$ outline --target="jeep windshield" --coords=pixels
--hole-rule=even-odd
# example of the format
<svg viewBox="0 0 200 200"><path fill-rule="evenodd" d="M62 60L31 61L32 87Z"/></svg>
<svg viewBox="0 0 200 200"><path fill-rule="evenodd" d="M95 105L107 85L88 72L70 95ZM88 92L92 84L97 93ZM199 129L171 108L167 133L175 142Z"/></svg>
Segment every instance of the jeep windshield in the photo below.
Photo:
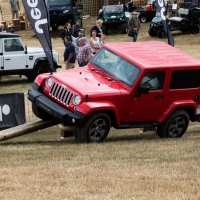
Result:
<svg viewBox="0 0 200 200"><path fill-rule="evenodd" d="M105 6L103 9L104 13L108 14L113 13L123 13L123 5L112 5L108 6Z"/></svg>
<svg viewBox="0 0 200 200"><path fill-rule="evenodd" d="M91 63L112 76L116 79L124 83L129 86L132 86L137 78L141 70L140 68L139 68L135 65L129 62L123 58L108 50L104 48L103 47L93 59L92 59Z"/></svg>
<svg viewBox="0 0 200 200"><path fill-rule="evenodd" d="M64 5L67 6L65 5L70 5L71 0L46 0L47 5L52 6L59 6L62 5L60 6Z"/></svg>

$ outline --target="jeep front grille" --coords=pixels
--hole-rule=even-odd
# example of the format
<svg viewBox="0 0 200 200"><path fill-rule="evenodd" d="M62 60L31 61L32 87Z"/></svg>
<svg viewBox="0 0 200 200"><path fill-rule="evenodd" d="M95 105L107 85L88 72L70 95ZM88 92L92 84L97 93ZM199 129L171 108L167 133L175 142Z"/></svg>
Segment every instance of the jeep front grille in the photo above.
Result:
<svg viewBox="0 0 200 200"><path fill-rule="evenodd" d="M73 96L73 93L66 89L66 87L64 87L54 82L50 91L50 95L62 103L66 105L69 105L71 100Z"/></svg>

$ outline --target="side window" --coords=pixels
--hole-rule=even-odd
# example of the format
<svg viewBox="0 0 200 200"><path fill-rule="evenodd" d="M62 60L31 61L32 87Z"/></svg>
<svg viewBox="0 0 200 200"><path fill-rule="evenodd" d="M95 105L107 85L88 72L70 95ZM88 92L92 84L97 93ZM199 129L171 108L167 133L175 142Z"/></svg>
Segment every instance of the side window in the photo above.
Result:
<svg viewBox="0 0 200 200"><path fill-rule="evenodd" d="M4 46L5 52L18 51L24 51L24 48L19 39L5 39L4 42Z"/></svg>
<svg viewBox="0 0 200 200"><path fill-rule="evenodd" d="M162 90L164 83L165 76L166 72L162 71L161 72L155 71L157 72L150 71L152 72L147 72L143 79L142 80L141 85L149 86L150 88L150 90Z"/></svg>
<svg viewBox="0 0 200 200"><path fill-rule="evenodd" d="M192 88L196 88L200 86L200 70L175 70L177 71L173 71L172 73L170 85L170 89L177 89Z"/></svg>

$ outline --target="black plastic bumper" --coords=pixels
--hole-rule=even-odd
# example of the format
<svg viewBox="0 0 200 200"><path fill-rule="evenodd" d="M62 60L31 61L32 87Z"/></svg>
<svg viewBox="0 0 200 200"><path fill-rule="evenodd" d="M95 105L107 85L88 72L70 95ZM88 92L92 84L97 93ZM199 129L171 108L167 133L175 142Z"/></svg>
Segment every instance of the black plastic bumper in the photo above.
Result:
<svg viewBox="0 0 200 200"><path fill-rule="evenodd" d="M78 125L82 123L86 116L78 111L72 112L66 109L53 101L45 96L41 91L41 88L39 87L34 83L33 83L32 87L29 89L28 98L30 101L41 109L53 116L53 117L58 119L66 125L74 126Z"/></svg>

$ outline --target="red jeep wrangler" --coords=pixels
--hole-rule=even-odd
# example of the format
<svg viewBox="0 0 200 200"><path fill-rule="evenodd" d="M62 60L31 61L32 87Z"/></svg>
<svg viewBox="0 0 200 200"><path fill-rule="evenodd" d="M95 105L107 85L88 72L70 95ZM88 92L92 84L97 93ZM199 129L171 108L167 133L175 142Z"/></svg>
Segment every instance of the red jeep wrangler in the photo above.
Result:
<svg viewBox="0 0 200 200"><path fill-rule="evenodd" d="M198 109L200 90L200 62L173 47L161 42L138 42L136 43L119 43L107 44L103 46L86 67L73 69L52 74L43 74L38 76L29 91L29 99L32 103L33 112L38 117L44 120L48 120L56 118L66 125L73 126L77 126L77 140L84 142L100 142L104 140L109 132L110 127L121 129L157 126L157 134L161 137L167 137L174 138L181 137L185 132L189 124L189 120L196 121L199 117Z"/></svg>

